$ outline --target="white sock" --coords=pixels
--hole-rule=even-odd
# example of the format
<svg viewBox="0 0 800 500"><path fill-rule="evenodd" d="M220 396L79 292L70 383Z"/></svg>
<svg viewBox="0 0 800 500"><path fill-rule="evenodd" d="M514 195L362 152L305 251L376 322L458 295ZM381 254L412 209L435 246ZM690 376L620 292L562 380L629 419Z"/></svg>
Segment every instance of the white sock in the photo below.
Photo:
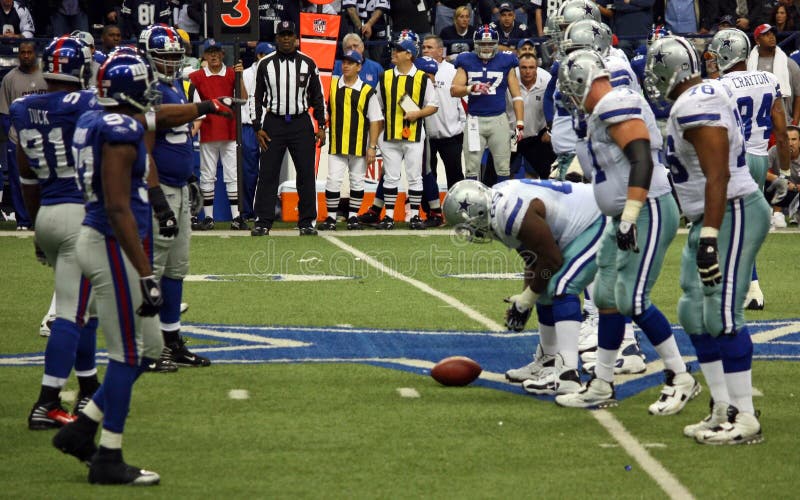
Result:
<svg viewBox="0 0 800 500"><path fill-rule="evenodd" d="M614 367L616 362L618 350L609 350L598 346L597 351L597 361L595 367L595 373L596 377L612 384L614 380Z"/></svg>
<svg viewBox="0 0 800 500"><path fill-rule="evenodd" d="M559 349L555 326L544 325L540 324L539 327L540 344L544 354L553 356L558 353Z"/></svg>
<svg viewBox="0 0 800 500"><path fill-rule="evenodd" d="M664 363L666 369L673 371L676 374L686 372L686 366L682 358L675 339L674 334L669 337L660 344L654 347L656 351Z"/></svg>
<svg viewBox="0 0 800 500"><path fill-rule="evenodd" d="M624 339L622 340L635 340L635 338L633 322L626 322L625 327Z"/></svg>
<svg viewBox="0 0 800 500"><path fill-rule="evenodd" d="M230 205L231 215L233 219L234 219L240 215L240 213L238 207L238 200L235 202L231 202Z"/></svg>
<svg viewBox="0 0 800 500"><path fill-rule="evenodd" d="M730 395L732 405L736 407L739 411L744 413L755 414L752 398L752 370L729 373L724 373L728 391Z"/></svg>
<svg viewBox="0 0 800 500"><path fill-rule="evenodd" d="M103 417L103 412L99 408L94 402L93 400L90 400L88 404L84 407L82 411L87 417L93 421L98 423L102 421Z"/></svg>
<svg viewBox="0 0 800 500"><path fill-rule="evenodd" d="M562 356L564 360L565 368L572 369L577 369L578 365L578 344L580 333L580 322L576 321L558 321L555 326L556 333L558 344L558 351Z"/></svg>
<svg viewBox="0 0 800 500"><path fill-rule="evenodd" d="M730 404L731 400L729 394L725 374L723 369L723 365L721 360L708 363L700 363L700 367L710 391L712 399L718 403Z"/></svg>
<svg viewBox="0 0 800 500"><path fill-rule="evenodd" d="M585 291L586 292L584 296L583 309L588 315L592 316L598 313L597 309L593 301L594 291L594 281L588 285Z"/></svg>
<svg viewBox="0 0 800 500"><path fill-rule="evenodd" d="M113 432L103 428L101 432L100 440L99 445L108 449L121 449L122 445L122 434Z"/></svg>
<svg viewBox="0 0 800 500"><path fill-rule="evenodd" d="M51 317L55 317L56 315L56 295L54 291L51 302L50 307L47 314Z"/></svg>

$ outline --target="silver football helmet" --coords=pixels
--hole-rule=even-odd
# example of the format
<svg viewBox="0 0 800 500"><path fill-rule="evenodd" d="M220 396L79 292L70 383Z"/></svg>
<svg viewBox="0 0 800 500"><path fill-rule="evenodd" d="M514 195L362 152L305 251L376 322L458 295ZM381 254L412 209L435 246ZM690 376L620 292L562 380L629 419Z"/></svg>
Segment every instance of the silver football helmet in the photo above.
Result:
<svg viewBox="0 0 800 500"><path fill-rule="evenodd" d="M700 76L701 72L700 59L693 45L682 37L676 36L667 36L654 41L648 50L644 82L645 90L651 102L659 102L663 101L674 102L675 98L670 98L670 93L674 90L675 86L689 79Z"/></svg>
<svg viewBox="0 0 800 500"><path fill-rule="evenodd" d="M559 8L554 20L559 26L562 32L566 30L569 25L577 21L585 19L591 19L600 22L602 21L600 12L596 3L590 0L566 0Z"/></svg>
<svg viewBox="0 0 800 500"><path fill-rule="evenodd" d="M730 68L740 62L746 62L751 50L750 42L748 36L743 32L738 29L732 28L719 31L714 35L707 50L715 57L720 73L724 74Z"/></svg>
<svg viewBox="0 0 800 500"><path fill-rule="evenodd" d="M457 235L465 237L469 241L483 243L491 241L490 214L492 203L492 192L490 188L477 180L462 180L453 185L448 191L443 203L443 212L447 223L455 227Z"/></svg>
<svg viewBox="0 0 800 500"><path fill-rule="evenodd" d="M561 44L561 49L564 54L568 54L576 50L583 49L593 50L599 53L603 56L607 54L612 42L610 29L602 23L589 19L583 19L570 24L564 34L564 38Z"/></svg>
<svg viewBox="0 0 800 500"><path fill-rule="evenodd" d="M601 56L596 51L583 49L574 51L568 55L559 67L558 78L558 85L561 92L566 99L561 100L569 109L574 110L586 111L584 107L585 100L591 88L592 83L598 78L604 77L608 78L610 74L606 68Z"/></svg>
<svg viewBox="0 0 800 500"><path fill-rule="evenodd" d="M540 45L540 49L544 65L548 65L551 63L560 59L560 55L559 48L564 34L556 20L556 16L551 16L547 19L544 31L545 41Z"/></svg>

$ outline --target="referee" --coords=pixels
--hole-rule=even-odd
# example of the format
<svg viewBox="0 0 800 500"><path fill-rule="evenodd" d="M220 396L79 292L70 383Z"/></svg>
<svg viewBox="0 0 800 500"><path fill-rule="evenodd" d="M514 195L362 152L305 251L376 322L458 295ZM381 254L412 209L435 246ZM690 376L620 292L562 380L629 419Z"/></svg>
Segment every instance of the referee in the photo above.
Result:
<svg viewBox="0 0 800 500"><path fill-rule="evenodd" d="M257 236L268 235L274 221L279 179L283 157L288 149L296 168L299 218L298 226L300 235L316 235L318 231L312 226L316 218L315 144L318 140L321 147L325 142L325 105L318 68L312 59L296 49L296 39L295 24L291 21L281 21L276 28L276 39L277 51L260 60L256 74L255 106L257 137L262 152L254 202L255 225L250 235ZM313 106L315 118L320 125L315 135L308 108ZM262 108L266 108L266 115L262 117Z"/></svg>

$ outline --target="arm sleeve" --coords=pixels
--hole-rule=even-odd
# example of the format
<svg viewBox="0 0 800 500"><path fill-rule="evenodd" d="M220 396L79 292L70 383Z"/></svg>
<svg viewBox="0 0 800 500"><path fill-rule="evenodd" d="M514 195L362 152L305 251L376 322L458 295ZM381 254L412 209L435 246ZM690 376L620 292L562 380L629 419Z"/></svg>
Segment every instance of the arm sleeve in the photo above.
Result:
<svg viewBox="0 0 800 500"><path fill-rule="evenodd" d="M20 33L23 37L27 38L31 38L34 36L35 30L33 19L28 9L24 7L18 7L17 10L20 20Z"/></svg>

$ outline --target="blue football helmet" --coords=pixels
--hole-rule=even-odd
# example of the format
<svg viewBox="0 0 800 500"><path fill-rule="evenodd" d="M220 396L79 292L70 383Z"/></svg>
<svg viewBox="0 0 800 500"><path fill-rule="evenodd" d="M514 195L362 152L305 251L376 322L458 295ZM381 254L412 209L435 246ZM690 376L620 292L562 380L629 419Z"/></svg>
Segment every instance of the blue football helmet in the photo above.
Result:
<svg viewBox="0 0 800 500"><path fill-rule="evenodd" d="M92 58L90 50L82 41L67 35L53 40L43 51L41 61L43 76L46 80L54 80L75 83L79 84L82 88L88 88L91 77L91 62Z"/></svg>
<svg viewBox="0 0 800 500"><path fill-rule="evenodd" d="M109 57L116 55L123 54L131 55L141 57L146 59L146 55L141 51L135 47L131 45L119 45L110 51L106 56Z"/></svg>
<svg viewBox="0 0 800 500"><path fill-rule="evenodd" d="M490 59L496 55L497 53L499 42L499 33L491 26L486 24L476 29L473 37L476 55L482 59Z"/></svg>
<svg viewBox="0 0 800 500"><path fill-rule="evenodd" d="M183 64L183 60L185 51L180 36L174 28L161 25L151 25L140 33L138 48L145 53L157 78L167 83L171 83L178 77Z"/></svg>
<svg viewBox="0 0 800 500"><path fill-rule="evenodd" d="M427 56L423 56L415 59L414 62L415 66L420 70L426 73L431 75L435 75L438 70L438 63L432 58Z"/></svg>
<svg viewBox="0 0 800 500"><path fill-rule="evenodd" d="M110 56L98 71L97 82L98 102L104 106L117 106L123 104L128 104L143 112L156 107L160 104L161 94L155 88L155 82L152 71L145 59L139 56L116 52Z"/></svg>

